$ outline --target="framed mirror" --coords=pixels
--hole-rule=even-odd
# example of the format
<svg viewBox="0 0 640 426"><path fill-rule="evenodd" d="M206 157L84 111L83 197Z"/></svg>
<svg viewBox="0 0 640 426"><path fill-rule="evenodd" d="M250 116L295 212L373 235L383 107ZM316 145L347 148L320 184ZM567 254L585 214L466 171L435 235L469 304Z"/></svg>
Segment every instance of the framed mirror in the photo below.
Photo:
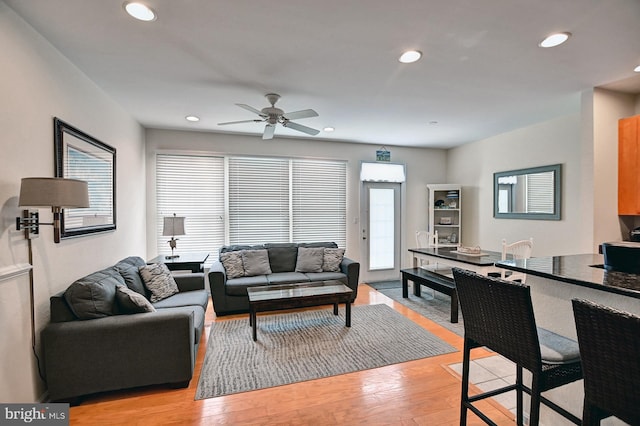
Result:
<svg viewBox="0 0 640 426"><path fill-rule="evenodd" d="M67 238L100 232L116 230L115 168L116 162L116 149L100 141L57 118L54 118L54 137L56 177L72 178L87 181L89 194L90 207L73 209L65 208L61 220L61 238Z"/></svg>
<svg viewBox="0 0 640 426"><path fill-rule="evenodd" d="M494 173L494 218L546 220L561 220L561 164L524 169L507 171Z"/></svg>

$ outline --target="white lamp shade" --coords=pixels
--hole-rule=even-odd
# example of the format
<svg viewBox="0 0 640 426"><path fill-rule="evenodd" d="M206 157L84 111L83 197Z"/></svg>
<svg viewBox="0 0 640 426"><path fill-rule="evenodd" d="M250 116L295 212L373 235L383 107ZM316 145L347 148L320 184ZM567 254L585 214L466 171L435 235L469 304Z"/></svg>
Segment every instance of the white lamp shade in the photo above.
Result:
<svg viewBox="0 0 640 426"><path fill-rule="evenodd" d="M168 236L185 235L185 230L184 225L185 221L185 217L169 216L171 217L164 217L163 232L162 236Z"/></svg>
<svg viewBox="0 0 640 426"><path fill-rule="evenodd" d="M19 199L19 206L40 207L83 208L90 207L87 181L82 180L61 178L22 178Z"/></svg>

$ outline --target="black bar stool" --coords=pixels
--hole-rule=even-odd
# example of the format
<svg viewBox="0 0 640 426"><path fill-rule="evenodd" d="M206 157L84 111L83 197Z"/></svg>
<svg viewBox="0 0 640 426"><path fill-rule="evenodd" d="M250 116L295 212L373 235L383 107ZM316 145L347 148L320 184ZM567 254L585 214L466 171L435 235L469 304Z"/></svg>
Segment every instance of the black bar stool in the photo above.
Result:
<svg viewBox="0 0 640 426"><path fill-rule="evenodd" d="M632 425L640 425L640 317L584 300L572 299L578 340L583 367L585 396L584 400L583 425L599 425L601 420L612 415Z"/></svg>
<svg viewBox="0 0 640 426"><path fill-rule="evenodd" d="M579 418L541 395L541 393L575 381L582 378L578 344L574 341L536 326L529 287L522 284L479 275L467 270L454 268L453 272L464 323L464 348L460 424L466 425L468 408L489 425L496 424L472 404L477 401L513 390L517 392L517 425L523 425L523 391L531 396L529 425L537 426L539 422L540 408L541 402L577 425L582 422ZM471 349L484 346L507 358L516 364L516 383L511 385L469 397L469 370ZM523 368L532 373L532 383L530 388L523 384Z"/></svg>

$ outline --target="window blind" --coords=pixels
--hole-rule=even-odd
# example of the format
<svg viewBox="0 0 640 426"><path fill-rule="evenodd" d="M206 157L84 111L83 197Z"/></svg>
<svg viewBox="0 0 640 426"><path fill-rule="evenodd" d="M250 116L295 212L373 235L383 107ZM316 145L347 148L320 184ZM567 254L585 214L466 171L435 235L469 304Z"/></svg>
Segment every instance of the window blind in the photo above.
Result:
<svg viewBox="0 0 640 426"><path fill-rule="evenodd" d="M228 162L229 190L229 222L229 243L234 244L251 244L289 242L290 208L289 162L287 159L269 158L230 157Z"/></svg>
<svg viewBox="0 0 640 426"><path fill-rule="evenodd" d="M292 160L292 211L293 217L292 242L329 241L335 241L339 247L346 248L346 162L339 162L308 160Z"/></svg>
<svg viewBox="0 0 640 426"><path fill-rule="evenodd" d="M157 244L159 254L171 253L167 241L170 237L162 236L163 217L175 214L186 217L186 236L179 236L178 251L203 251L216 252L223 244L254 244L288 242L334 241L343 249L346 245L346 162L338 161L306 160L279 158L229 157L225 158L193 155L172 155L158 154L157 159L157 213L158 217ZM227 194L225 205L225 190Z"/></svg>
<svg viewBox="0 0 640 426"><path fill-rule="evenodd" d="M224 216L225 212L224 191L224 158L211 156L157 154L156 160L157 234L158 254L170 254L171 250L167 242L170 237L162 236L163 218L174 214L185 217L185 235L177 237L179 241L177 245L176 253L185 252L217 252L220 246L224 245Z"/></svg>

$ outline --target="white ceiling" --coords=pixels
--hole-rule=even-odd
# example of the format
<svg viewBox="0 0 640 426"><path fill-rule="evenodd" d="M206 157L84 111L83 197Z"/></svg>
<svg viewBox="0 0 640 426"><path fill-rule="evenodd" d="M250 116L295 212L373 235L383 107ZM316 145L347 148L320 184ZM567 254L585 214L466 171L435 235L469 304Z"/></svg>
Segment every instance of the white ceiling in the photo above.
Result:
<svg viewBox="0 0 640 426"><path fill-rule="evenodd" d="M640 62L640 0L632 0L332 0L145 0L159 15L155 22L147 23L134 20L123 12L123 0L4 0L11 7L145 127L262 134L262 122L218 127L217 122L251 119L258 117L234 104L243 103L260 109L269 105L263 95L272 91L282 96L277 106L288 112L312 107L320 117L301 119L297 123L319 129L332 125L337 131L312 137L278 125L276 137L297 137L419 147L452 147L579 110L580 91L603 85L621 91L640 94L640 74L632 72ZM565 44L549 50L536 47L543 37L555 31L570 31L574 36ZM414 64L400 64L397 59L402 51L413 47L425 53L422 60ZM190 113L202 117L199 123L189 123L183 118Z"/></svg>

